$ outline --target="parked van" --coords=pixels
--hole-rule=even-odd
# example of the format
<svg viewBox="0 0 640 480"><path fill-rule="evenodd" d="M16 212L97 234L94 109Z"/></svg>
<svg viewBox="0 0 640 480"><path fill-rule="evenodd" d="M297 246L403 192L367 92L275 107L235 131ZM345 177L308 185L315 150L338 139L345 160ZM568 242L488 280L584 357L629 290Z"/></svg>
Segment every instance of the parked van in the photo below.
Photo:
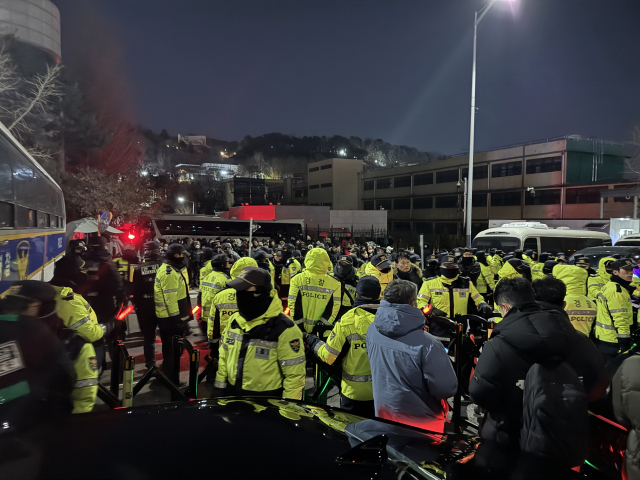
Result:
<svg viewBox="0 0 640 480"><path fill-rule="evenodd" d="M537 222L515 222L504 224L500 227L487 229L479 233L472 242L472 246L485 251L494 248L509 252L519 249L526 250L530 249L539 252L557 253L561 252L570 255L583 248L601 246L611 246L611 239L608 234L602 232L582 230L572 230L567 227L550 228L545 224Z"/></svg>
<svg viewBox="0 0 640 480"><path fill-rule="evenodd" d="M615 244L615 246L636 246L640 247L640 234L630 234L632 235L627 235L620 238Z"/></svg>

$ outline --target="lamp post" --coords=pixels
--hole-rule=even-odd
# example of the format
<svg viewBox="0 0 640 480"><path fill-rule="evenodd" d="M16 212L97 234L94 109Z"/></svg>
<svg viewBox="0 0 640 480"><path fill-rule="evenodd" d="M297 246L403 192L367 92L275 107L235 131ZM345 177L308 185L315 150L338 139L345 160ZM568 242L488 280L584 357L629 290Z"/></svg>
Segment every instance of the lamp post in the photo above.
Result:
<svg viewBox="0 0 640 480"><path fill-rule="evenodd" d="M469 153L468 191L466 206L467 215L466 216L466 245L470 248L472 237L472 211L473 173L474 132L475 120L475 113L476 109L475 102L476 72L476 58L477 36L477 27L482 19L497 0L491 0L488 4L479 11L475 12L473 47L472 85L471 102L470 140Z"/></svg>
<svg viewBox="0 0 640 480"><path fill-rule="evenodd" d="M195 214L195 202L193 201L186 200L182 197L178 197L177 200L181 203L188 202L192 203L192 214Z"/></svg>

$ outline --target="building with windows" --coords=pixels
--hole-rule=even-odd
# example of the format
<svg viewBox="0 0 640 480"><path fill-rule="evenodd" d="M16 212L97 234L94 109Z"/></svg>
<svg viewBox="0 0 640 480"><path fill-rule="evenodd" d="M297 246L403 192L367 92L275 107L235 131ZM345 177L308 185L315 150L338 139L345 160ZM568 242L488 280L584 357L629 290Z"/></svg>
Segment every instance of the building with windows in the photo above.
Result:
<svg viewBox="0 0 640 480"><path fill-rule="evenodd" d="M529 220L584 220L585 225L591 220L600 218L600 191L609 189L629 188L639 177L627 168L624 144L573 136L511 146L474 153L473 215L473 234L488 228L489 219ZM458 235L463 234L465 180L468 174L468 154L462 154L427 163L368 171L360 174L359 187L360 208L367 210L388 210L389 231ZM623 197L605 198L605 218L633 215L633 200Z"/></svg>
<svg viewBox="0 0 640 480"><path fill-rule="evenodd" d="M328 206L335 210L354 210L361 209L356 181L357 175L363 171L363 161L358 159L333 158L308 163L308 205L313 206Z"/></svg>

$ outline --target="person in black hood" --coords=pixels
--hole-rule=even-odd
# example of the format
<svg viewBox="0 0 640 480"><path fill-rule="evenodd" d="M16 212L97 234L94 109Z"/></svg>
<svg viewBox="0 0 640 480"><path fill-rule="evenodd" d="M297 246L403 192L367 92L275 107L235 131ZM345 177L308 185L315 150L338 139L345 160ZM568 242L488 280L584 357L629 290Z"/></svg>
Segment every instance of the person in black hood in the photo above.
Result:
<svg viewBox="0 0 640 480"><path fill-rule="evenodd" d="M572 348L567 360L574 368L577 374L583 381L584 388L590 402L598 400L605 396L610 380L606 373L604 360L598 349L588 336L576 330L577 335L572 343ZM566 284L560 280L550 275L541 279L535 280L532 284L536 301L541 308L546 311L556 312L564 316L570 321L565 309Z"/></svg>
<svg viewBox="0 0 640 480"><path fill-rule="evenodd" d="M433 254L426 258L425 268L423 274L423 279L429 279L437 276L439 267L438 257Z"/></svg>
<svg viewBox="0 0 640 480"><path fill-rule="evenodd" d="M90 238L90 250L87 256L85 266L87 273L87 281L75 292L86 299L95 312L99 323L105 325L108 333L104 338L113 356L113 341L117 339L124 339L124 332L115 328L116 324L115 317L125 300L125 291L121 276L119 275L116 267L111 261L108 242L104 236ZM122 327L126 329L126 322L118 322Z"/></svg>
<svg viewBox="0 0 640 480"><path fill-rule="evenodd" d="M334 267L333 276L335 278L341 283L341 305L336 320L340 319L342 315L352 308L355 300L356 290L358 282L358 278L350 256L348 255L341 255Z"/></svg>
<svg viewBox="0 0 640 480"><path fill-rule="evenodd" d="M64 257L55 263L54 274L50 282L53 285L61 287L69 287L76 293L80 287L86 283L87 279L86 268L84 260L78 255L65 255Z"/></svg>
<svg viewBox="0 0 640 480"><path fill-rule="evenodd" d="M476 404L487 411L480 428L480 435L482 439L518 449L520 439L523 415L523 386L530 368L536 363L562 362L567 360L575 344L576 331L566 316L555 310L544 311L535 301L534 291L531 283L522 278L505 278L497 284L494 294L495 304L502 314L503 318L493 331L490 341L485 344L470 383L469 393Z"/></svg>
<svg viewBox="0 0 640 480"><path fill-rule="evenodd" d="M478 278L481 272L480 267L474 257L472 250L469 248L465 248L463 254L463 255L460 259L460 271L461 275L468 277L472 282L476 287L478 283Z"/></svg>
<svg viewBox="0 0 640 480"><path fill-rule="evenodd" d="M523 260L523 251L520 249L516 249L513 253L514 257L520 260Z"/></svg>
<svg viewBox="0 0 640 480"><path fill-rule="evenodd" d="M544 262L543 270L542 270L544 275L551 275L554 267L559 264L558 263L558 262L554 260L548 260Z"/></svg>

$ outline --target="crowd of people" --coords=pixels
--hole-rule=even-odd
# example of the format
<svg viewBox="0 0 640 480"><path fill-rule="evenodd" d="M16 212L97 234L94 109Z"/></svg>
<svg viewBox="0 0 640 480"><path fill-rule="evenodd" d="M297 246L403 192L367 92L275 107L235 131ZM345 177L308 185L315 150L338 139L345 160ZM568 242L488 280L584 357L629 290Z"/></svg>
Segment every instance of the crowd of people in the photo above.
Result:
<svg viewBox="0 0 640 480"><path fill-rule="evenodd" d="M638 395L638 358L632 344L640 279L634 273L638 263L628 258L603 257L595 271L584 256L570 263L567 254L456 248L449 252L382 247L371 241L360 245L351 240L273 239L266 241L184 239L170 244L162 239L145 241L141 259L133 246L127 246L113 259L105 236L72 241L65 257L57 262L52 282L21 281L15 284L0 303L0 344L4 374L0 377L1 415L10 425L38 418L24 413L38 403L43 415L65 409L76 414L93 410L99 377L114 339L124 339L126 325L117 315L131 298L143 336L146 368L156 365L156 329L160 332L163 360L160 368L170 375L173 335L186 335L195 313L217 365L211 395L260 395L302 400L308 366L316 361L340 377L340 407L367 417L379 417L442 433L449 414L449 399L461 391L448 350L453 335L451 325L468 315L477 315L495 326L462 390L483 414L479 432L483 440L562 461L570 468L581 462L586 436L587 408L594 402L609 402L621 422L638 429L640 425L625 396ZM639 472L640 448L628 452L630 469ZM191 304L190 292L198 288L198 309ZM541 408L549 415L545 420L535 415ZM443 316L455 322L436 322ZM475 328L467 321L465 331Z"/></svg>

